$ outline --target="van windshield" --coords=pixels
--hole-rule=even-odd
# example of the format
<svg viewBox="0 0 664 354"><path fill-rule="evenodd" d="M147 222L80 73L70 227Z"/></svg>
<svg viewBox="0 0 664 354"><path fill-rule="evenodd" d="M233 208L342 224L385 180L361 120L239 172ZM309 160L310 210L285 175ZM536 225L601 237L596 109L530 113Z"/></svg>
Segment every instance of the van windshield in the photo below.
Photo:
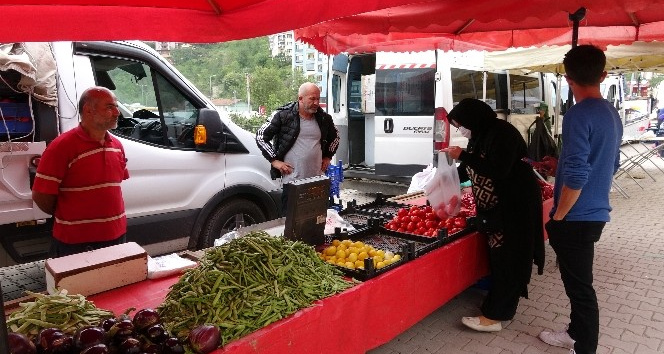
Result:
<svg viewBox="0 0 664 354"><path fill-rule="evenodd" d="M376 75L375 112L376 116L415 116L434 115L435 91L435 68L410 68L408 69L390 69L376 70Z"/></svg>

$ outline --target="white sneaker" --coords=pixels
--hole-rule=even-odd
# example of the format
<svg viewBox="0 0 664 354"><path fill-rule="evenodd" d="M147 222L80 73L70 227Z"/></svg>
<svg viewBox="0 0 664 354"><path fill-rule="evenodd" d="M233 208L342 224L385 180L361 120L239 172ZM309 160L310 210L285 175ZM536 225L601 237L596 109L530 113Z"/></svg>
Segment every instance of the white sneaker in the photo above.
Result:
<svg viewBox="0 0 664 354"><path fill-rule="evenodd" d="M546 331L541 332L538 337L544 342L550 345L555 346L571 349L573 351L575 340L570 337L566 330L558 332Z"/></svg>
<svg viewBox="0 0 664 354"><path fill-rule="evenodd" d="M570 349L570 350L569 354L576 354L576 353L574 349Z"/></svg>

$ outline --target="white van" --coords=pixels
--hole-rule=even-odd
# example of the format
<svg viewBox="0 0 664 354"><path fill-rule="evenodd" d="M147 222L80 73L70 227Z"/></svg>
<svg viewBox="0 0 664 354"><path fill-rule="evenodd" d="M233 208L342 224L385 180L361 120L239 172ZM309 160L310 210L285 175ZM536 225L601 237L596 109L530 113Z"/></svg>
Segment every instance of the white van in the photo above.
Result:
<svg viewBox="0 0 664 354"><path fill-rule="evenodd" d="M335 158L344 162L346 176L395 181L408 182L412 176L434 161L437 155L434 151L446 144L466 147L467 141L454 129L450 130L446 115L461 99L468 97L482 99L495 109L501 118L510 120L510 109L513 115L523 115L533 122L538 104L544 96L543 87L543 76L539 74L521 75L509 75L507 71L483 71L484 60L482 52L445 52L437 50L412 53L378 53L352 56L338 55L331 60L328 87L328 110L340 131L341 142Z"/></svg>
<svg viewBox="0 0 664 354"><path fill-rule="evenodd" d="M29 115L20 122L5 108L0 124L0 213L0 264L4 265L44 258L47 252L52 220L31 201L31 186L39 156L57 135L78 125L77 101L84 90L95 85L107 87L114 92L119 101L121 114L118 128L111 132L121 140L126 152L130 178L122 183L128 221L127 240L138 242L152 255L206 247L222 234L237 227L270 220L279 216L281 186L269 177L269 165L256 146L254 136L220 115L209 100L160 55L144 44L137 42L54 42L46 43L12 44L19 62L21 47L40 47L44 62L33 63L39 68L54 68L44 76L52 80L53 100L45 104L40 86L31 95L21 92L13 79L23 79L15 70L0 71L0 108L19 107ZM204 128L207 136L205 141L194 142L194 130ZM28 54L35 61L37 56Z"/></svg>

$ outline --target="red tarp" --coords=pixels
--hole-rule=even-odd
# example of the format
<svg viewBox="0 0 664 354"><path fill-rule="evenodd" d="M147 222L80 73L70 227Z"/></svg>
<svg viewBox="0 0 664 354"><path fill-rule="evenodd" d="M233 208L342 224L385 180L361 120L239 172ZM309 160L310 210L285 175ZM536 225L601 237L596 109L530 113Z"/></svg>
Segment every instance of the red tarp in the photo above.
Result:
<svg viewBox="0 0 664 354"><path fill-rule="evenodd" d="M0 5L3 22L0 32L0 42L56 41L61 40L140 40L186 42L219 42L257 37L286 31L341 17L413 2L413 0L339 0L332 2L316 0L121 0L86 1L82 0L50 1L42 0L7 1Z"/></svg>
<svg viewBox="0 0 664 354"><path fill-rule="evenodd" d="M580 22L579 35L579 44L589 43L604 47L609 44L625 44L640 41L664 40L664 0L534 0L529 1L515 0L491 0L457 1L428 0L413 4L404 5L324 22L296 30L296 38L311 44L324 53L335 54L342 52L355 53L383 51L419 51L433 49L464 51L473 49L484 50L501 50L511 47L521 47L570 44L572 39L572 23L568 15L583 6L588 10L585 18Z"/></svg>

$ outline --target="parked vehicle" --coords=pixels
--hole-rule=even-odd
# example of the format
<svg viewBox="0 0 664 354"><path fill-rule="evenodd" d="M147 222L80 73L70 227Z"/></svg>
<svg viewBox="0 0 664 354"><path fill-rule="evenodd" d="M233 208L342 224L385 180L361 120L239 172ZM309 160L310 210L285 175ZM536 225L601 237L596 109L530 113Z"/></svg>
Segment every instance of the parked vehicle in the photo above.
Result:
<svg viewBox="0 0 664 354"><path fill-rule="evenodd" d="M423 169L437 158L436 150L447 144L465 146L468 141L455 129L450 130L446 115L460 99L470 97L482 99L494 108L502 119L517 115L527 115L531 123L536 113L535 104L539 104L543 97L541 75L511 75L506 71L484 71L482 53L476 52L461 53L437 51L426 51L414 53L379 53L349 56L340 55L331 60L328 88L328 112L333 116L340 131L341 141L336 157L347 164L346 176L398 181L409 181L411 176Z"/></svg>
<svg viewBox="0 0 664 354"><path fill-rule="evenodd" d="M550 73L524 72L520 70L485 70L484 52L445 52L437 50L411 53L378 53L354 55L337 55L330 62L328 81L328 110L340 131L340 145L335 157L345 163L345 176L394 181L409 182L411 177L431 163L436 164L437 150L444 145L466 146L467 140L455 129L451 129L445 115L462 99L468 97L482 99L496 111L499 117L508 121L517 127L527 142L529 128L535 120L541 103L545 103L553 136L560 134L568 91L566 81L561 77ZM603 95L620 110L624 125L625 136L642 134L648 126L648 118L628 110L636 100L626 101L623 76L611 74L602 85ZM557 88L561 88L559 98L555 99Z"/></svg>
<svg viewBox="0 0 664 354"><path fill-rule="evenodd" d="M121 140L126 152L130 178L122 183L128 221L128 240L138 242L152 255L207 247L222 234L239 226L262 222L279 216L281 187L269 177L269 165L256 147L254 136L218 113L211 102L158 53L140 42L54 42L41 44L52 56L46 61L55 69L51 76L57 81L56 104L47 105L34 97L6 85L9 81L4 79L16 73L12 71L0 71L0 102L11 103L28 109L27 129L0 129L0 159L2 166L0 177L0 264L4 265L45 258L52 222L31 200L31 186L39 156L56 135L78 126L77 102L82 92L95 84L113 90L118 99L121 113L118 126L112 133ZM5 112L2 123L17 126Z"/></svg>

